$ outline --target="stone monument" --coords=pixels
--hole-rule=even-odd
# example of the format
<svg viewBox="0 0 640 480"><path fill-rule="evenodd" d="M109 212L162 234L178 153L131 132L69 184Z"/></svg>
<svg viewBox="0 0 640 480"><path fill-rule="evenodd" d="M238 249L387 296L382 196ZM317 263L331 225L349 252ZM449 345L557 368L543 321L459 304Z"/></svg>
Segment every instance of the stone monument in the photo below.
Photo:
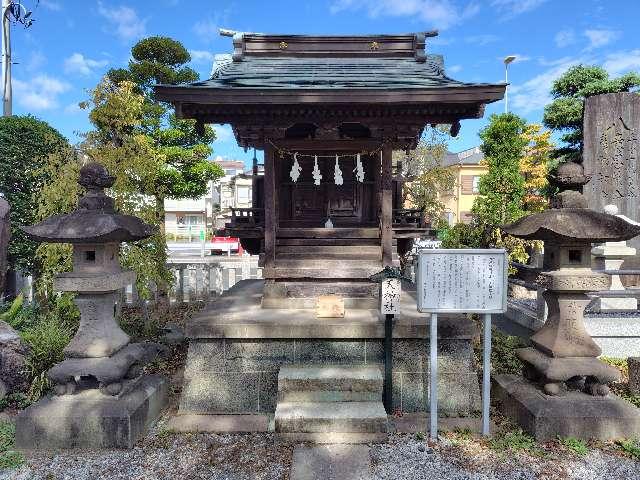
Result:
<svg viewBox="0 0 640 480"><path fill-rule="evenodd" d="M618 242L606 242L593 248L591 252L594 257L594 266L596 270L620 270L625 258L636 255L636 249L628 246L625 240ZM633 297L605 297L597 297L592 308L596 311L637 310L638 304L637 299ZM625 290L619 275L611 275L610 291L621 291ZM617 205L605 205L604 212L613 215L617 215L619 211ZM631 220L621 214L620 218L629 221Z"/></svg>
<svg viewBox="0 0 640 480"><path fill-rule="evenodd" d="M46 374L54 385L54 394L40 400L19 415L16 426L16 445L22 449L53 448L131 448L135 441L158 416L167 399L167 383L162 377L141 375L143 366L159 354L161 346L151 343L130 343L130 338L119 326L115 318L116 304L120 290L135 281L135 273L121 270L119 262L119 247L121 242L141 240L152 234L152 228L136 217L116 213L113 199L104 193L104 189L113 185L114 179L101 164L89 163L80 170L79 184L86 189L86 194L80 198L77 209L69 214L51 216L40 223L23 229L33 240L45 242L71 243L73 247L73 272L59 274L54 282L54 290L76 293L75 302L81 313L80 324L76 334L65 350L65 360L50 369Z"/></svg>
<svg viewBox="0 0 640 480"><path fill-rule="evenodd" d="M640 222L640 96L636 93L624 92L598 95L586 98L584 110L584 138L583 161L585 173L592 179L585 187L585 194L589 208L601 212L607 204L616 204L621 214ZM634 239L630 245L637 248L640 244L640 240ZM631 265L635 262L626 261Z"/></svg>
<svg viewBox="0 0 640 480"><path fill-rule="evenodd" d="M497 375L496 380L498 393L504 413L513 418L538 439L552 439L558 436L567 437L607 439L636 436L640 431L640 410L610 393L607 383L620 379L620 372L597 358L602 351L585 329L583 316L585 308L591 299L586 292L609 289L610 279L608 275L591 270L591 243L626 240L640 234L640 227L615 216L586 208L586 200L580 190L589 179L580 164L570 162L559 166L556 181L562 191L552 201L550 210L528 216L504 228L505 232L519 238L545 241L543 271L536 282L545 288L544 297L549 309L548 320L531 338L532 347L517 350L517 354L524 365L523 372L525 379L511 375Z"/></svg>

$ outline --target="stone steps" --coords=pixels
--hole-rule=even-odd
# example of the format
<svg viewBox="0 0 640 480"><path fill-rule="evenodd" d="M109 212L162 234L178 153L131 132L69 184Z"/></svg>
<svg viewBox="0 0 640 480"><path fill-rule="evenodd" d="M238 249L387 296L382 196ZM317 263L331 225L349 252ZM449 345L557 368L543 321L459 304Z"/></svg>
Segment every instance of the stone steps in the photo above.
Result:
<svg viewBox="0 0 640 480"><path fill-rule="evenodd" d="M387 416L381 401L376 402L279 402L276 408L275 416L276 432L289 433L387 433Z"/></svg>
<svg viewBox="0 0 640 480"><path fill-rule="evenodd" d="M376 366L325 365L321 366L282 366L278 376L278 401L275 413L275 429L283 441L301 441L317 443L368 443L385 441L387 437L387 416L381 401L383 385L382 371Z"/></svg>

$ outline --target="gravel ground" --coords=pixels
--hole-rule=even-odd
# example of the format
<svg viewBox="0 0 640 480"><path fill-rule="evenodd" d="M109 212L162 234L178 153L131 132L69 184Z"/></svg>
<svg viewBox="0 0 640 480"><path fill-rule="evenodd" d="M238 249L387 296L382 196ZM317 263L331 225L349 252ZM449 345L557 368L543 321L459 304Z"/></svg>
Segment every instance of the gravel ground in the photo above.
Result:
<svg viewBox="0 0 640 480"><path fill-rule="evenodd" d="M231 480L288 480L293 447L277 443L272 434L232 435L200 434L185 434L175 435L159 429L130 451L96 451L54 454L39 453L28 457L26 465L12 472L5 472L0 478L15 480L92 480L106 479L121 480L208 479ZM640 480L640 462L597 449L582 457L556 448L542 455L532 455L525 453L497 453L487 448L484 442L472 439L458 440L453 437L444 438L434 448L410 435L391 435L389 443L371 446L371 479L402 480L406 479L493 480L532 480L536 479L555 480Z"/></svg>
<svg viewBox="0 0 640 480"><path fill-rule="evenodd" d="M497 453L483 446L475 440L454 443L445 438L434 448L429 447L424 441L419 441L410 436L392 436L389 443L371 447L372 479L417 480L425 479L472 480L601 480L640 480L640 462L595 450L582 457L567 452L551 453L539 457L521 453Z"/></svg>

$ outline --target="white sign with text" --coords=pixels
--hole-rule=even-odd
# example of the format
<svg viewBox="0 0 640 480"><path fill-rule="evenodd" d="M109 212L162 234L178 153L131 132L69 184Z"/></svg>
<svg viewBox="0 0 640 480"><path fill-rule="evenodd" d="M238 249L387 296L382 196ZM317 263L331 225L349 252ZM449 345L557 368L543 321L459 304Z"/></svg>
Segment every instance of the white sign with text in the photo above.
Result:
<svg viewBox="0 0 640 480"><path fill-rule="evenodd" d="M426 249L419 252L418 259L416 285L417 289L418 311L428 313L501 313L506 311L507 291L507 273L508 263L506 251L502 249Z"/></svg>

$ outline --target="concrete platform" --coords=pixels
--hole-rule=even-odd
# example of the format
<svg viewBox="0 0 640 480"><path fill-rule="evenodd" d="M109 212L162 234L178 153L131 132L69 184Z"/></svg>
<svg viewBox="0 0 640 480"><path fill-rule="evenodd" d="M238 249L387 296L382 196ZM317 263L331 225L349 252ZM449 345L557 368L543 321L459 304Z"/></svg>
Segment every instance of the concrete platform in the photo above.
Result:
<svg viewBox="0 0 640 480"><path fill-rule="evenodd" d="M592 396L579 392L569 392L563 396L549 396L521 377L514 375L496 375L494 379L493 398L500 403L500 411L540 441L554 440L558 437L572 437L586 440L593 439L604 441L625 438L637 438L640 434L640 410L629 403L611 394L605 397Z"/></svg>
<svg viewBox="0 0 640 480"><path fill-rule="evenodd" d="M120 395L112 397L103 394L97 389L83 391L73 395L51 396L42 399L20 413L16 421L16 447L23 450L34 450L117 448L132 449L135 443L159 417L168 400L168 383L162 376L153 375L141 377L125 387Z"/></svg>
<svg viewBox="0 0 640 480"><path fill-rule="evenodd" d="M346 318L316 318L314 310L261 309L264 281L248 280L240 282L187 323L186 333L190 339L179 409L181 415L250 414L273 414L278 400L278 375L280 370L295 366L316 367L331 365L384 368L384 321L375 310L346 309ZM429 373L429 315L419 314L416 309L415 292L404 291L402 313L393 325L393 409L405 412L424 411L428 409ZM480 396L471 343L476 333L475 325L464 314L439 317L438 341L439 411L444 415L464 417L480 409ZM309 390L290 390L280 401L370 401L373 397L354 391L337 395L338 390L318 390L321 394L309 394Z"/></svg>
<svg viewBox="0 0 640 480"><path fill-rule="evenodd" d="M344 318L317 318L315 309L262 308L263 280L245 280L238 283L187 322L185 334L190 339L224 338L250 339L271 338L337 338L341 339L362 338L384 338L384 319L380 317L378 309L346 309ZM415 290L409 291L403 286L401 301L401 312L394 320L393 338L429 338L429 314L417 313ZM470 338L475 331L471 322L460 321L460 315L442 315L438 317L439 335L448 338Z"/></svg>

